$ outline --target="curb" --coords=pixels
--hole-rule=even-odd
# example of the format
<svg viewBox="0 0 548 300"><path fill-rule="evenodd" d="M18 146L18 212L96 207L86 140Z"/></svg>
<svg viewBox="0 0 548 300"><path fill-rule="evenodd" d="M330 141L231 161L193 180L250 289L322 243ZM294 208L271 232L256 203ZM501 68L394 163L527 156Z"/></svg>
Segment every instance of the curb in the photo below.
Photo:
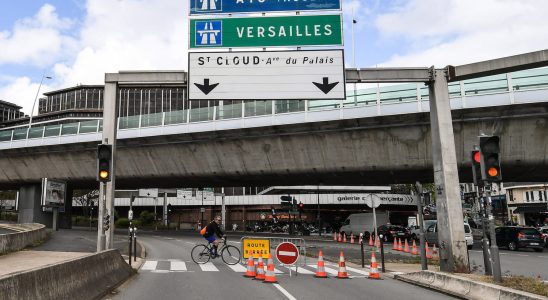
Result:
<svg viewBox="0 0 548 300"><path fill-rule="evenodd" d="M474 281L470 279L446 273L430 271L422 271L405 274L394 275L395 279L419 286L461 298L462 299L469 299L480 300L491 299L508 300L512 299L535 300L546 300L548 298L538 295L488 283Z"/></svg>

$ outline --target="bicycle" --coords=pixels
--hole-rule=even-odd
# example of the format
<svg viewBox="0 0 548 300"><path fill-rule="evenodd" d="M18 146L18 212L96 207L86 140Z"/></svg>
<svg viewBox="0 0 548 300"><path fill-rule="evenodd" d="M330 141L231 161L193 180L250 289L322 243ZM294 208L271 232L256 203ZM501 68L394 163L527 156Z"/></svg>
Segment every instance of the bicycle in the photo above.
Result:
<svg viewBox="0 0 548 300"><path fill-rule="evenodd" d="M241 254L240 256L240 251L237 247L227 244L226 236L219 245L218 250L219 256L222 258L223 262L229 265L234 265L240 262ZM198 264L203 264L208 263L212 256L213 247L211 243L206 244L199 244L193 247L191 253L191 257L194 262Z"/></svg>

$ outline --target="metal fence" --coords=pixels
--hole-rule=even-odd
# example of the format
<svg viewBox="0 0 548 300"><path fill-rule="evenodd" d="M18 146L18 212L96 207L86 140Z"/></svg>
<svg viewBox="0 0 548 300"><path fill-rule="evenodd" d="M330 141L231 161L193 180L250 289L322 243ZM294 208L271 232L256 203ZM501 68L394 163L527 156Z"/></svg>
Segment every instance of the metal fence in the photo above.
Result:
<svg viewBox="0 0 548 300"><path fill-rule="evenodd" d="M276 253L273 253L278 246L282 243L286 242L293 243L299 250L299 257L298 261L293 265L297 266L304 267L307 263L306 241L302 238L280 237L271 237L249 236L243 236L240 241L241 263L244 264L246 263L244 255L244 240L248 239L255 240L269 240L270 252L272 255L275 262L278 261L274 258ZM271 250L274 249L274 251Z"/></svg>

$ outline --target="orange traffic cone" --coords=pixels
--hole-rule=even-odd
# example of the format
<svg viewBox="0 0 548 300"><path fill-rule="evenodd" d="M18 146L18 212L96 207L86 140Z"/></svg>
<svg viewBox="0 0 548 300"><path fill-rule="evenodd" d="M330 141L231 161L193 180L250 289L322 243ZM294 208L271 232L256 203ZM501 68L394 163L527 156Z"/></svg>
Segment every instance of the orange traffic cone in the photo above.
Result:
<svg viewBox="0 0 548 300"><path fill-rule="evenodd" d="M403 251L403 248L401 240L402 239L398 239L398 249L397 250L399 251Z"/></svg>
<svg viewBox="0 0 548 300"><path fill-rule="evenodd" d="M269 283L277 283L277 281L274 269L274 264L272 258L272 254L270 253L269 252L267 264L267 269L264 281L262 282Z"/></svg>
<svg viewBox="0 0 548 300"><path fill-rule="evenodd" d="M426 253L426 258L428 259L432 259L433 257L431 253L427 242L425 243Z"/></svg>
<svg viewBox="0 0 548 300"><path fill-rule="evenodd" d="M342 236L340 232L338 234L338 242L341 242L342 240Z"/></svg>
<svg viewBox="0 0 548 300"><path fill-rule="evenodd" d="M337 239L337 233L335 232L333 232L333 241L335 241L336 243Z"/></svg>
<svg viewBox="0 0 548 300"><path fill-rule="evenodd" d="M350 243L353 244L355 243L354 238L354 236L351 232L350 239Z"/></svg>
<svg viewBox="0 0 548 300"><path fill-rule="evenodd" d="M377 264L376 259L375 252L372 252L371 261L370 270L368 278L371 279L380 279L380 273L379 273Z"/></svg>
<svg viewBox="0 0 548 300"><path fill-rule="evenodd" d="M399 251L398 248L398 243L396 238L394 236L393 245L393 249L391 250L395 251Z"/></svg>
<svg viewBox="0 0 548 300"><path fill-rule="evenodd" d="M247 265L247 270L245 274L244 275L245 277L254 278L255 278L257 274L256 275L254 260L253 256L252 251L248 251L248 256L249 254Z"/></svg>
<svg viewBox="0 0 548 300"><path fill-rule="evenodd" d="M337 277L337 278L341 279L345 279L349 278L346 270L345 261L344 255L342 251L340 252L339 269Z"/></svg>
<svg viewBox="0 0 548 300"><path fill-rule="evenodd" d="M325 264L323 258L323 253L321 249L319 252L317 264L317 270L315 276L317 278L327 278L327 274L325 270Z"/></svg>
<svg viewBox="0 0 548 300"><path fill-rule="evenodd" d="M407 239L405 241L405 245L403 251L405 253L410 253L410 251Z"/></svg>
<svg viewBox="0 0 548 300"><path fill-rule="evenodd" d="M420 254L418 252L418 251L415 241L415 239L414 241L413 239L412 250L411 254L416 255Z"/></svg>
<svg viewBox="0 0 548 300"><path fill-rule="evenodd" d="M375 242L375 246L377 249L380 248L380 238L376 238Z"/></svg>
<svg viewBox="0 0 548 300"><path fill-rule="evenodd" d="M347 238L346 233L343 233L343 243L347 243Z"/></svg>
<svg viewBox="0 0 548 300"><path fill-rule="evenodd" d="M371 236L370 234L369 242L369 246L373 246L372 234Z"/></svg>
<svg viewBox="0 0 548 300"><path fill-rule="evenodd" d="M264 263L262 257L262 255L259 255L257 267L257 274L255 278L257 280L264 280L265 278Z"/></svg>

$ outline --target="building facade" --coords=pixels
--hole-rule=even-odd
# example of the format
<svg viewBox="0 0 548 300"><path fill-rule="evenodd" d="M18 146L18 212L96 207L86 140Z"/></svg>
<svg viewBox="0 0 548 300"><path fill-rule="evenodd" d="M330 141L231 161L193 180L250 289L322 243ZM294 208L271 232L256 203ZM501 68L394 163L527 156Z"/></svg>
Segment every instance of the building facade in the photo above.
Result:
<svg viewBox="0 0 548 300"><path fill-rule="evenodd" d="M22 118L25 115L20 110L22 107L6 101L0 100L0 124L2 124L11 120Z"/></svg>
<svg viewBox="0 0 548 300"><path fill-rule="evenodd" d="M508 203L508 213L514 222L520 225L532 226L536 226L544 224L548 224L548 203L547 199L548 193L548 183L543 184L519 185L510 187L506 187Z"/></svg>

